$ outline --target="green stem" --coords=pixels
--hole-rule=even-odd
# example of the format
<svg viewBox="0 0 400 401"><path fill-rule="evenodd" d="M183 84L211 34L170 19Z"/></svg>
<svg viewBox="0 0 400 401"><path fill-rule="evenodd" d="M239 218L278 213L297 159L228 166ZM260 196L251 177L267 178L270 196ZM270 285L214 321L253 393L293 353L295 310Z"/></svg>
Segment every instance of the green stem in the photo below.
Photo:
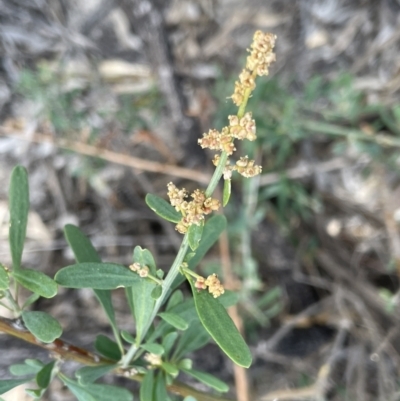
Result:
<svg viewBox="0 0 400 401"><path fill-rule="evenodd" d="M21 312L21 310L19 306L15 300L14 299L14 298L9 290L6 290L5 293L6 298L11 305L12 310L19 315Z"/></svg>
<svg viewBox="0 0 400 401"><path fill-rule="evenodd" d="M181 265L189 247L188 238L187 233L184 237L181 245L177 255L166 277L163 281L162 286L162 291L161 295L157 300L154 306L150 317L147 324L143 329L142 339L146 337L147 333L153 322L160 308L164 302L175 279L179 273ZM140 344L133 344L121 361L122 368L127 368L139 348Z"/></svg>

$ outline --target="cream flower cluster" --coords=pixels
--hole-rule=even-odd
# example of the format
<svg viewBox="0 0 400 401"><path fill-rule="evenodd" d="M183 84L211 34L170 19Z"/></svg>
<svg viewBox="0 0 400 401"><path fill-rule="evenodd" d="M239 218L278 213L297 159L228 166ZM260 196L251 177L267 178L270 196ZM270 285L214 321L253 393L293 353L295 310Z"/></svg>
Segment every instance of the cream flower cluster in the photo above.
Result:
<svg viewBox="0 0 400 401"><path fill-rule="evenodd" d="M205 215L209 214L213 211L219 210L220 204L219 200L210 197L206 198L205 193L197 188L190 196L194 200L190 201L187 200L189 195L185 188L179 189L171 182L167 185L169 198L172 206L174 206L176 210L182 214L182 219L176 226L176 230L182 234L186 233L190 225L194 224L198 225L202 224Z"/></svg>
<svg viewBox="0 0 400 401"><path fill-rule="evenodd" d="M225 293L224 288L222 284L220 282L216 274L215 273L207 277L207 279L203 278L204 277L198 276L196 281L195 286L198 289L203 290L208 288L209 293L213 295L214 299Z"/></svg>
<svg viewBox="0 0 400 401"><path fill-rule="evenodd" d="M269 71L269 67L276 59L273 50L275 45L276 35L269 33L264 33L260 31L256 31L251 46L250 54L247 58L246 67L239 76L239 81L235 81L235 88L232 97L233 102L238 106L240 106L245 98L246 91L253 91L255 88L255 77L268 75Z"/></svg>
<svg viewBox="0 0 400 401"><path fill-rule="evenodd" d="M129 268L130 270L137 273L140 277L148 277L149 273L150 270L148 266L143 266L140 264L136 262L129 266Z"/></svg>

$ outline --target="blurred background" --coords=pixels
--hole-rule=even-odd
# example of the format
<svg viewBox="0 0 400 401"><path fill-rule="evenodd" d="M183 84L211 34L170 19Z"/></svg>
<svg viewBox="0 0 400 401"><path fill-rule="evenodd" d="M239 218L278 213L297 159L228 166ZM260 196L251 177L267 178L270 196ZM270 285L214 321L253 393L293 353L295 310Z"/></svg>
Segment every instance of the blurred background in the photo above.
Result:
<svg viewBox="0 0 400 401"><path fill-rule="evenodd" d="M29 170L31 207L24 265L54 275L58 269L74 260L61 231L67 222L81 226L105 260L130 265L133 246L140 245L152 251L160 268L168 269L182 238L171 224L159 220L144 203L144 195L149 192L165 197L169 180L190 190L205 186L212 171L211 154L204 154L196 140L210 128L222 128L236 109L229 99L255 29L276 33L276 61L268 78L259 78L248 107L257 122L258 141L241 144L238 154L247 154L264 166L262 176L249 180L234 177L232 201L224 210L229 222L228 231L201 265L201 273L218 272L227 287L238 292L238 306L230 313L241 327L255 357L252 367L245 373L234 368L213 343L193 356L194 367L215 375L232 385L231 396L239 401L264 400L400 401L400 320L399 313L400 237L399 233L400 211L400 0L159 0L0 0L0 262L9 264L7 201L8 182L12 167L21 163ZM91 291L62 289L56 299L38 301L33 308L50 312L63 324L65 339L85 348L99 331L108 334L107 323ZM45 352L0 334L0 377L9 377L7 366L28 357L49 358ZM132 322L122 294L116 291L114 300L121 328L132 331ZM54 384L46 400L73 400L71 394ZM25 399L24 391L5 395L6 401ZM134 384L117 380L134 391Z"/></svg>

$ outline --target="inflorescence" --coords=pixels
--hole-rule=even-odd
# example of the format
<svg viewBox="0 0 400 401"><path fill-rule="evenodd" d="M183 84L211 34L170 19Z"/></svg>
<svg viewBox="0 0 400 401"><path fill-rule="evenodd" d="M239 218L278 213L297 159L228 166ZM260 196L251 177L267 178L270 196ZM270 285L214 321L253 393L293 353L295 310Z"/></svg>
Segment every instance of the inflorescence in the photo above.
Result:
<svg viewBox="0 0 400 401"><path fill-rule="evenodd" d="M236 149L234 139L254 141L256 137L256 125L251 113L243 111L249 97L256 86L255 80L257 76L268 76L270 64L276 60L273 51L275 45L276 35L256 31L251 44L245 67L239 76L239 81L235 82L234 92L231 97L233 102L239 107L239 114L228 116L229 124L220 131L212 129L197 141L201 147L222 152L214 156L213 163L215 167L219 165L222 153L230 157ZM217 199L206 197L205 192L197 189L189 196L194 200L188 201L189 195L186 189L178 189L171 181L168 185L168 195L172 206L182 214L182 218L176 226L176 230L183 234L187 233L189 228L193 224L200 225L204 223L204 216L219 209L220 203ZM232 165L228 157L223 172L223 179L231 180L232 172L236 171L246 178L253 177L261 173L262 167L255 164L255 160L249 160L248 156L243 156ZM225 292L216 275L215 274L205 279L201 278L196 281L196 286L199 290L208 288L215 298Z"/></svg>

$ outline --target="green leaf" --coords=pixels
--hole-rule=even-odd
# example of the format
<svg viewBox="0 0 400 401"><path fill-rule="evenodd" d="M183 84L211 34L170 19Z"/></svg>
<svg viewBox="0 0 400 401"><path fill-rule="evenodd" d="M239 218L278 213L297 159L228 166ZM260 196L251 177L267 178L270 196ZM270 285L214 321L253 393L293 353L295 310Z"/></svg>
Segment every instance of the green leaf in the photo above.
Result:
<svg viewBox="0 0 400 401"><path fill-rule="evenodd" d="M36 271L31 269L19 269L12 272L12 274L16 281L23 286L34 293L38 294L43 297L48 298L54 297L57 293L57 285L54 280L49 277L40 271Z"/></svg>
<svg viewBox="0 0 400 401"><path fill-rule="evenodd" d="M23 311L22 316L25 325L32 334L41 341L45 343L50 343L61 336L62 332L61 326L57 320L48 314L44 312L38 311Z"/></svg>
<svg viewBox="0 0 400 401"><path fill-rule="evenodd" d="M183 401L197 401L196 398L195 398L191 396L188 396L184 398Z"/></svg>
<svg viewBox="0 0 400 401"><path fill-rule="evenodd" d="M15 376L17 376L36 375L41 369L41 367L36 367L30 366L26 364L14 364L9 367L9 372Z"/></svg>
<svg viewBox="0 0 400 401"><path fill-rule="evenodd" d="M131 271L126 267L118 264L110 263L89 263L79 263L65 267L58 271L55 277L55 281L62 286L69 288L89 288L105 290L115 289L121 287L130 287L136 282L140 280L139 276Z"/></svg>
<svg viewBox="0 0 400 401"><path fill-rule="evenodd" d="M34 293L27 298L22 307L22 311L23 310L28 306L32 304L37 301L40 297L40 294Z"/></svg>
<svg viewBox="0 0 400 401"><path fill-rule="evenodd" d="M41 388L39 389L25 389L26 394L27 394L35 399L39 399L42 397L46 390L45 388Z"/></svg>
<svg viewBox="0 0 400 401"><path fill-rule="evenodd" d="M135 344L136 340L130 333L124 330L122 330L121 333L122 338L127 342L131 344Z"/></svg>
<svg viewBox="0 0 400 401"><path fill-rule="evenodd" d="M196 321L191 323L188 329L181 335L174 352L173 357L174 360L179 360L185 355L198 349L202 348L210 341L210 337L209 333L205 330L200 321Z"/></svg>
<svg viewBox="0 0 400 401"><path fill-rule="evenodd" d="M84 386L88 384L92 383L109 372L116 368L117 365L113 364L108 365L92 366L86 366L79 369L75 374L78 379L79 383Z"/></svg>
<svg viewBox="0 0 400 401"><path fill-rule="evenodd" d="M185 373L193 377L199 381L216 390L220 392L225 392L229 391L229 387L227 384L213 376L209 374L195 370L192 370L182 369Z"/></svg>
<svg viewBox="0 0 400 401"><path fill-rule="evenodd" d="M223 195L223 207L224 207L228 204L231 194L231 181L230 179L226 179L224 180Z"/></svg>
<svg viewBox="0 0 400 401"><path fill-rule="evenodd" d="M74 253L76 261L79 263L92 262L101 262L101 259L91 242L79 228L73 225L66 225L64 228L64 234L66 239ZM98 300L102 306L112 327L114 335L118 342L120 343L117 325L116 323L114 309L112 304L111 293L109 290L105 290L95 289L94 292Z"/></svg>
<svg viewBox="0 0 400 401"><path fill-rule="evenodd" d="M161 318L172 326L179 330L186 330L188 327L188 323L181 317L173 313L167 312L162 312L157 315L161 317Z"/></svg>
<svg viewBox="0 0 400 401"><path fill-rule="evenodd" d="M194 251L198 248L200 241L201 240L204 226L204 224L193 224L189 226L188 235L188 239L190 248Z"/></svg>
<svg viewBox="0 0 400 401"><path fill-rule="evenodd" d="M198 247L195 253L188 261L188 266L192 271L203 258L210 248L215 244L219 237L221 233L225 230L226 226L226 218L222 215L215 215L210 218L206 223L203 231L202 238ZM179 275L175 280L171 288L176 288L185 280L183 275Z"/></svg>
<svg viewBox="0 0 400 401"><path fill-rule="evenodd" d="M164 349L162 345L155 343L148 343L141 345L141 348L150 353L157 355L163 355L164 353Z"/></svg>
<svg viewBox="0 0 400 401"><path fill-rule="evenodd" d="M162 198L152 194L147 194L145 199L146 203L155 213L161 217L166 220L174 223L178 223L182 218L181 213L177 212L173 206L168 202Z"/></svg>
<svg viewBox="0 0 400 401"><path fill-rule="evenodd" d="M44 366L37 374L36 379L37 385L41 388L46 389L49 385L54 375L53 371L55 366L56 361L52 361Z"/></svg>
<svg viewBox="0 0 400 401"><path fill-rule="evenodd" d="M39 360L35 359L25 359L24 361L27 365L38 368L38 372L44 365L44 363Z"/></svg>
<svg viewBox="0 0 400 401"><path fill-rule="evenodd" d="M94 398L97 401L108 401L112 400L121 401L133 401L133 395L127 390L123 388L110 385L100 384L89 384L84 387Z"/></svg>
<svg viewBox="0 0 400 401"><path fill-rule="evenodd" d="M9 287L9 276L7 271L3 265L1 263L0 265L0 290L7 290Z"/></svg>
<svg viewBox="0 0 400 401"><path fill-rule="evenodd" d="M188 358L180 360L178 364L178 368L182 370L184 369L191 370L192 368L193 363L191 359Z"/></svg>
<svg viewBox="0 0 400 401"><path fill-rule="evenodd" d="M26 233L27 222L29 209L29 188L27 170L21 166L16 166L12 172L9 193L10 223L9 232L9 240L14 270L18 270L20 268L23 249Z"/></svg>
<svg viewBox="0 0 400 401"><path fill-rule="evenodd" d="M197 312L200 319L204 327L218 345L226 354L230 358L238 365L246 368L250 366L252 359L250 350L223 306L207 291L198 291L195 287L193 282L189 276L188 279L191 286Z"/></svg>
<svg viewBox="0 0 400 401"><path fill-rule="evenodd" d="M168 355L174 345L176 340L178 336L178 332L175 331L170 333L166 334L162 341L162 345L165 351L165 354Z"/></svg>
<svg viewBox="0 0 400 401"><path fill-rule="evenodd" d="M155 379L154 400L161 401L161 400L165 401L169 400L168 394L167 394L165 378L163 372L159 371L155 378Z"/></svg>
<svg viewBox="0 0 400 401"><path fill-rule="evenodd" d="M156 300L161 296L162 292L162 286L160 285L156 285L152 291L151 293L151 297L155 300Z"/></svg>
<svg viewBox="0 0 400 401"><path fill-rule="evenodd" d="M135 263L139 263L140 265L149 267L151 275L156 275L156 269L157 271L156 264L154 258L152 254L148 249L144 249L139 246L134 247L133 258L133 262Z"/></svg>
<svg viewBox="0 0 400 401"><path fill-rule="evenodd" d="M60 378L68 388L75 396L78 400L79 401L100 401L98 400L97 400L88 392L86 388L84 388L75 381L72 380L64 376L61 376Z"/></svg>
<svg viewBox="0 0 400 401"><path fill-rule="evenodd" d="M239 298L239 296L237 293L230 290L225 290L224 294L218 297L218 301L226 308L227 308L234 305L238 302Z"/></svg>
<svg viewBox="0 0 400 401"><path fill-rule="evenodd" d="M141 278L129 288L127 288L125 292L136 324L136 340L138 345L143 339L143 329L146 327L151 316L155 301L151 295L154 289L158 285L152 281ZM134 248L133 257L133 262L150 267L149 268L153 275L156 270L156 265L152 254L147 249L143 249L138 246Z"/></svg>
<svg viewBox="0 0 400 401"><path fill-rule="evenodd" d="M174 307L175 306L183 302L184 296L183 298L183 294L181 290L176 290L170 297L167 304L166 309L167 311Z"/></svg>
<svg viewBox="0 0 400 401"><path fill-rule="evenodd" d="M175 378L179 373L179 372L178 368L174 365L168 362L162 362L162 364L161 366L164 371L170 375Z"/></svg>
<svg viewBox="0 0 400 401"><path fill-rule="evenodd" d="M31 378L27 378L25 379L14 379L4 380L0 380L0 395L1 395L7 392L15 387L28 382L32 379Z"/></svg>
<svg viewBox="0 0 400 401"><path fill-rule="evenodd" d="M154 371L150 370L145 375L140 387L140 401L154 401L153 397L154 381Z"/></svg>
<svg viewBox="0 0 400 401"><path fill-rule="evenodd" d="M96 350L102 355L109 359L117 361L120 360L122 355L117 343L116 343L107 337L101 334L96 337L95 343L94 345Z"/></svg>

